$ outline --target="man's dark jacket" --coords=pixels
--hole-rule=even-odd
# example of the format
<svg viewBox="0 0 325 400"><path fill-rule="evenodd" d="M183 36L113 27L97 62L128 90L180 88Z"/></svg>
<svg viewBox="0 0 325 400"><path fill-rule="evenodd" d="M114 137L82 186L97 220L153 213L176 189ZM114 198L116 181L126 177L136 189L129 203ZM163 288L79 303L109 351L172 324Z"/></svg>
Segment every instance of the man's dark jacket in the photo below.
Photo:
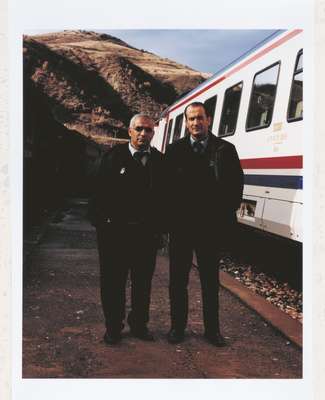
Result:
<svg viewBox="0 0 325 400"><path fill-rule="evenodd" d="M208 144L203 156L198 160L196 155L193 151L189 135L167 146L165 160L167 166L170 202L169 215L169 224L171 229L186 229L192 221L199 221L209 229L214 229L216 233L229 228L236 222L236 211L239 207L241 202L243 189L243 173L237 153L234 145L209 133L208 138Z"/></svg>
<svg viewBox="0 0 325 400"><path fill-rule="evenodd" d="M90 199L89 208L89 216L92 224L98 227L108 222L114 224L144 223L154 230L159 232L161 230L162 216L161 218L162 201L164 190L164 181L163 156L159 151L154 148L150 148L150 154L145 167L143 167L134 160L126 143L121 145L117 145L108 151L103 157L96 178L94 192L94 196Z"/></svg>

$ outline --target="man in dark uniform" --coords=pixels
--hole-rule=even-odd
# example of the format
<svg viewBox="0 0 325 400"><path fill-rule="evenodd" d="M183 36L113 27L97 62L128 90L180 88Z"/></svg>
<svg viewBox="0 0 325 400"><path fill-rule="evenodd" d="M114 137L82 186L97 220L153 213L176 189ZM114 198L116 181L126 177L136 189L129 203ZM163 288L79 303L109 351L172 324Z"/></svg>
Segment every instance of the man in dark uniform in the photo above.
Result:
<svg viewBox="0 0 325 400"><path fill-rule="evenodd" d="M188 296L187 289L190 271L192 264L193 250L196 254L202 293L204 327L206 340L219 347L226 344L220 332L219 325L219 308L218 299L219 277L218 265L221 251L226 245L236 223L236 211L240 205L243 187L243 174L235 147L230 143L215 136L208 130L211 120L203 103L195 102L187 106L184 113L188 135L167 147L165 161L168 169L169 191L172 197L172 207L170 211L170 282L169 289L171 313L171 329L168 335L168 342L173 343L181 343L184 339L184 332L187 324L188 310Z"/></svg>
<svg viewBox="0 0 325 400"><path fill-rule="evenodd" d="M121 333L125 316L125 294L127 278L130 270L131 284L131 310L127 318L131 333L135 337L147 341L154 340L153 336L148 329L151 283L154 271L157 248L157 239L159 235L159 212L163 178L162 154L157 150L149 145L154 133L154 122L150 117L144 114L137 114L131 119L129 129L130 143L117 145L105 154L100 166L97 178L95 193L90 203L89 212L92 223L96 226L100 265L101 297L106 326L104 341L108 344L118 343L121 339Z"/></svg>

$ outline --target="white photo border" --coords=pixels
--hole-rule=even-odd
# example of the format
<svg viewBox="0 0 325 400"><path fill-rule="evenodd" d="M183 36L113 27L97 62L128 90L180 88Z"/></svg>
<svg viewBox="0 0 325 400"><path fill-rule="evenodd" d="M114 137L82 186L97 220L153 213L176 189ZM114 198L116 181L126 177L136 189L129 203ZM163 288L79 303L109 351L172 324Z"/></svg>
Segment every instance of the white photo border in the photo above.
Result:
<svg viewBox="0 0 325 400"><path fill-rule="evenodd" d="M286 400L291 397L297 400L312 399L314 379L312 346L313 334L312 304L316 301L312 291L312 275L309 268L312 264L312 251L319 242L312 243L312 186L314 181L313 170L315 139L305 135L304 150L304 189L305 193L304 214L304 268L304 368L303 379L297 380L230 380L185 380L67 379L22 379L22 251L17 251L17 247L22 249L22 137L22 34L28 30L35 29L45 30L82 29L90 30L99 29L156 29L160 28L179 29L282 29L299 28L304 30L304 81L304 121L309 133L314 131L314 116L313 112L314 30L313 22L314 12L313 4L307 0L275 0L268 2L253 0L242 1L232 0L220 3L212 0L186 1L165 0L159 9L156 3L144 0L116 2L93 0L89 2L78 0L47 2L36 0L9 0L9 83L10 87L9 100L9 127L10 210L11 232L9 239L10 250L11 274L5 276L11 280L11 302L12 396L12 400L68 399L77 397L81 400L92 397L101 398L113 397L126 398L132 393L132 398L144 400L153 396L159 400L169 396L179 398L184 396L189 400L207 396L215 397L220 396L224 399L269 399ZM324 25L324 1L319 2L323 4L319 24ZM319 315L323 318L324 313L322 309ZM321 271L317 271L318 276L323 276ZM318 203L317 212L322 208Z"/></svg>

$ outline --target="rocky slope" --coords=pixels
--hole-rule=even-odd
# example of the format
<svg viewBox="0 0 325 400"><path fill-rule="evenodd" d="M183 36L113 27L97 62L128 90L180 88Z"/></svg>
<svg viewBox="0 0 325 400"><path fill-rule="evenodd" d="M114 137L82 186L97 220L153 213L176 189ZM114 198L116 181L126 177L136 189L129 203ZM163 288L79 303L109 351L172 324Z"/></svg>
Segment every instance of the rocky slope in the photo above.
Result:
<svg viewBox="0 0 325 400"><path fill-rule="evenodd" d="M94 140L102 142L104 137L127 137L127 128L130 117L137 112L146 112L157 118L163 109L183 93L190 90L206 79L208 75L193 70L185 66L143 50L138 50L119 39L105 34L82 31L66 31L57 33L23 37L24 65L25 101L28 101L30 87L41 93L47 102L53 118L67 129L78 132ZM37 103L34 110L37 117Z"/></svg>

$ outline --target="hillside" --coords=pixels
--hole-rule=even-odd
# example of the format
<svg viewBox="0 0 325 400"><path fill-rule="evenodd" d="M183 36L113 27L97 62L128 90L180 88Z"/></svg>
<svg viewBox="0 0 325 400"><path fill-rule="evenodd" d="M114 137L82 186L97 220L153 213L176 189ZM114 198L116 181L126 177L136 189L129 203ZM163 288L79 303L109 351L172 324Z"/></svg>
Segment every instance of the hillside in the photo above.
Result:
<svg viewBox="0 0 325 400"><path fill-rule="evenodd" d="M188 67L146 51L137 49L119 39L109 35L83 31L64 31L44 35L24 36L23 48L24 54L24 99L28 104L30 93L36 92L40 95L31 97L33 114L37 117L38 104L35 99L40 98L47 103L47 108L55 121L69 130L76 132L96 141L102 142L103 138L116 137L120 138L127 137L127 128L130 117L138 112L147 112L157 119L163 109L183 93L190 90L206 79L209 75L198 72Z"/></svg>

